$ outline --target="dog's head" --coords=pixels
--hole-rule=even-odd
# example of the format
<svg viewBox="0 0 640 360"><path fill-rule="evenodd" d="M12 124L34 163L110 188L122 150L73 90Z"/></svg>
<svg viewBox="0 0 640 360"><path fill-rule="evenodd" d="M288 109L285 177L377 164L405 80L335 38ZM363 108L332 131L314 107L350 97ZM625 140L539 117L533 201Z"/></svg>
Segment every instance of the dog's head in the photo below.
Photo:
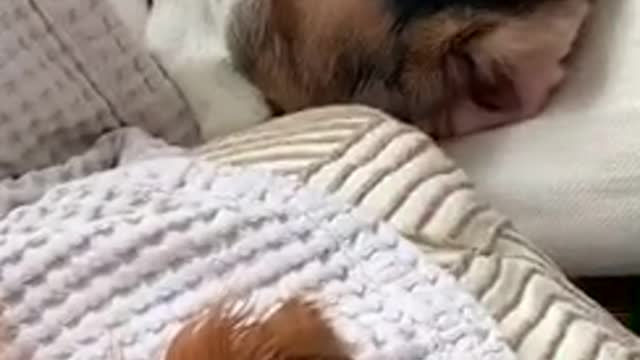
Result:
<svg viewBox="0 0 640 360"><path fill-rule="evenodd" d="M233 11L228 40L236 64L263 93L274 108L287 112L324 104L355 102L377 107L415 124L436 135L458 134L530 116L539 111L551 92L564 76L564 59L569 53L589 10L591 0L252 0L241 0Z"/></svg>

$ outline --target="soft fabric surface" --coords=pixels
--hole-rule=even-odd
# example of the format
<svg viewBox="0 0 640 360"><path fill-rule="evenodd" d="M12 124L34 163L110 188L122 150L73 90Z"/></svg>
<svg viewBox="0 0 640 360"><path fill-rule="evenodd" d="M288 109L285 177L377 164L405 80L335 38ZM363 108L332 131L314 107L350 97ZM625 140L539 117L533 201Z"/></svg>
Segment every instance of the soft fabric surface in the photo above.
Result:
<svg viewBox="0 0 640 360"><path fill-rule="evenodd" d="M124 126L139 126L174 143L193 144L198 140L197 126L190 116L190 111L175 88L138 42L132 40L131 34L107 1L93 0L80 1L76 0L1 0L0 5L0 145L0 179L62 161L89 148L105 131Z"/></svg>
<svg viewBox="0 0 640 360"><path fill-rule="evenodd" d="M458 286L453 277L426 261L417 248L386 225L366 219L356 211L292 181L263 172L223 169L187 156L160 156L164 149L135 130L124 130L103 141L114 145L93 148L94 155L104 159L116 159L120 168L57 186L47 186L60 180L55 171L40 174L40 188L32 188L35 200L0 217L0 301L5 307L3 319L10 332L6 360L112 360L116 354L127 360L160 359L179 326L216 301L233 294L260 308L267 308L296 295L310 296L322 305L342 338L353 347L358 359L423 359L516 360L508 346L499 339L496 326L481 306ZM139 157L144 149L156 159L126 163L132 153ZM76 166L91 168L96 163L92 156L75 159ZM23 192L18 183L4 182L0 190ZM0 209L13 207L0 200Z"/></svg>
<svg viewBox="0 0 640 360"><path fill-rule="evenodd" d="M555 259L565 269L575 275L640 274L640 142L640 113L637 108L640 98L640 74L637 70L637 63L640 58L640 2L636 0L596 1L594 22L588 31L581 50L575 57L567 86L562 89L549 110L539 118L456 141L446 145L446 150L470 175L482 195L511 217L517 226Z"/></svg>
<svg viewBox="0 0 640 360"><path fill-rule="evenodd" d="M384 219L419 246L428 257L449 270L491 313L519 359L532 360L603 360L634 359L640 356L640 343L637 337L626 330L596 304L573 286L551 261L515 230L510 221L492 209L481 197L477 196L469 179L429 138L419 131L398 122L379 112L357 107L333 107L305 112L284 118L212 143L198 151L214 163L263 168L295 176L313 187L347 201L377 219Z"/></svg>

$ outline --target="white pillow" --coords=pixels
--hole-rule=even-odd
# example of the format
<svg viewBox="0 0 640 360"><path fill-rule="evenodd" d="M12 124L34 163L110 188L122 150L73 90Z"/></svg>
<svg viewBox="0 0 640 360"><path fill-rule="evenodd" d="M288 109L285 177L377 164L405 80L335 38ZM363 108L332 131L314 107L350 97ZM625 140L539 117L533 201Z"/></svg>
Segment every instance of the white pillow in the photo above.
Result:
<svg viewBox="0 0 640 360"><path fill-rule="evenodd" d="M546 113L536 119L500 129L456 140L446 145L447 150L472 177L479 189L493 204L511 217L519 228L558 261L566 270L575 275L640 274L640 74L637 63L640 59L640 0L604 1L596 5L593 22L575 59L568 83L559 93Z"/></svg>

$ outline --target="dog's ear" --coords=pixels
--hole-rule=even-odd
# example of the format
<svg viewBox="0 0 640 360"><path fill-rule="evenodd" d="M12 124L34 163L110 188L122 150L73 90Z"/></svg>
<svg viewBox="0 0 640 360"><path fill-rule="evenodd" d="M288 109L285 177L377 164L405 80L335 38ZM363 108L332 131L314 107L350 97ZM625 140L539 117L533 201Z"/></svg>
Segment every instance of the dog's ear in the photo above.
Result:
<svg viewBox="0 0 640 360"><path fill-rule="evenodd" d="M473 49L473 39L471 44L460 49L452 49L451 53L447 54L447 62L445 66L452 78L458 78L458 93L468 97L468 99L480 108L488 112L513 111L522 106L523 97L516 80L518 68L518 64L499 57L479 47L479 49Z"/></svg>
<svg viewBox="0 0 640 360"><path fill-rule="evenodd" d="M555 89L565 77L565 59L571 51L589 9L589 3L583 0L563 0L544 3L527 12L514 15L503 15L488 14L469 19L461 34L469 33L447 49L445 66L448 78L453 79L455 90L454 103L449 104L450 112L449 116L455 135L474 131L479 127L490 127L532 116L539 112Z"/></svg>

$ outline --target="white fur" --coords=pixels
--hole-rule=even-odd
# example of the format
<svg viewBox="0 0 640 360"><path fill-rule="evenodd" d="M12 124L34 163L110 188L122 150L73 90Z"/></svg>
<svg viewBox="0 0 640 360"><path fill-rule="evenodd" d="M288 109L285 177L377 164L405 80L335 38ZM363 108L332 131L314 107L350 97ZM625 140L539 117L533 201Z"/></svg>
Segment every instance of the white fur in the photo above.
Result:
<svg viewBox="0 0 640 360"><path fill-rule="evenodd" d="M225 39L227 24L232 6L240 0L156 0L147 25L146 39L148 48L156 55L184 93L190 104L198 120L203 138L206 140L250 127L267 119L270 115L270 111L261 94L251 83L234 69Z"/></svg>

